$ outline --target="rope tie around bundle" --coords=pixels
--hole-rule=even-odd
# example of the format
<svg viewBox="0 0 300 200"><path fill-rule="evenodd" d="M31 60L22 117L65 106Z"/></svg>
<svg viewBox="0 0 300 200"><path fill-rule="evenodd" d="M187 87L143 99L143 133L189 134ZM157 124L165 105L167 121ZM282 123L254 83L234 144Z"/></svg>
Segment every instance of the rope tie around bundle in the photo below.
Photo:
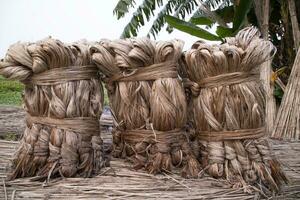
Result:
<svg viewBox="0 0 300 200"><path fill-rule="evenodd" d="M70 118L58 119L46 117L39 117L27 115L26 118L27 123L32 124L41 124L60 129L62 129L79 133L93 136L97 136L99 135L100 127L99 122L97 118L89 117L80 117Z"/></svg>
<svg viewBox="0 0 300 200"><path fill-rule="evenodd" d="M189 51L187 51L184 58L186 63L182 64L181 74L184 78L183 81L188 93L190 110L192 114L189 120L192 122L193 129L190 135L194 153L202 164L208 174L216 178L225 178L235 187L243 187L247 191L247 185L252 185L261 188L261 183L267 188L272 191L278 191L282 182L287 181L286 177L282 170L280 165L272 153L265 135L265 95L259 79L259 65L271 58L275 51L274 47L271 42L260 39L260 33L255 27L249 27L242 30L233 38L227 38L226 43L219 45L209 45L201 41L195 43Z"/></svg>
<svg viewBox="0 0 300 200"><path fill-rule="evenodd" d="M259 127L261 128L247 129L243 129L228 131L201 131L196 133L198 139L202 140L213 141L217 142L218 141L224 141L250 139L257 139L262 137L265 136L265 127Z"/></svg>
<svg viewBox="0 0 300 200"><path fill-rule="evenodd" d="M89 65L85 66L75 66L61 67L55 68L30 76L29 80L28 81L24 80L23 82L26 84L30 84L42 86L51 85L55 85L65 83L71 81L73 81L88 80L92 78L99 79L98 70L97 72L97 67L93 65Z"/></svg>
<svg viewBox="0 0 300 200"><path fill-rule="evenodd" d="M126 158L133 162L135 169L145 168L149 173L169 172L176 168L180 168L184 177L197 177L200 171L200 167L198 162L192 153L186 133L183 129L186 122L186 101L182 84L178 77L178 60L181 54L182 46L182 42L178 40L174 40L169 42L153 42L147 38L132 38L130 39L119 40L113 41L103 40L94 45L90 49L94 63L98 66L103 76L104 81L108 90L108 94L112 110L118 124L113 131L114 155L116 157Z"/></svg>
<svg viewBox="0 0 300 200"><path fill-rule="evenodd" d="M222 74L216 76L204 78L198 82L194 82L184 77L183 82L186 88L189 88L194 96L198 96L201 88L211 88L221 86L229 86L235 84L240 84L246 82L252 82L250 81L259 82L260 78L260 77L259 73L233 72L232 73L228 73Z"/></svg>
<svg viewBox="0 0 300 200"><path fill-rule="evenodd" d="M5 57L0 63L0 74L9 79L15 79L25 84L25 90L23 99L26 112L26 122L27 126L25 130L18 149L13 160L13 171L10 178L38 176L42 179L59 176L70 177L78 176L89 177L94 173L98 173L105 164L102 146L102 141L100 135L99 118L102 111L103 97L103 89L99 79L98 70L96 66L92 64L87 43L83 42L67 45L57 40L49 38L33 43L16 43L9 48Z"/></svg>

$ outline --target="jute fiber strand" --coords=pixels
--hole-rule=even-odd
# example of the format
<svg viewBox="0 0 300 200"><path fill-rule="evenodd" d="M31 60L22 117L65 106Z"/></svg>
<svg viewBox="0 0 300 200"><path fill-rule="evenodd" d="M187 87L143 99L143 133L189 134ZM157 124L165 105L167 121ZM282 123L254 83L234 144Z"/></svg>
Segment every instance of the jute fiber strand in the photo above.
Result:
<svg viewBox="0 0 300 200"><path fill-rule="evenodd" d="M194 132L192 136L193 143L192 146L195 152L207 173L216 178L225 178L236 187L242 186L246 188L249 184L254 186L266 188L277 191L282 181L287 180L280 166L279 162L275 159L265 136L265 101L264 94L259 77L259 66L267 60L271 59L271 55L276 52L274 47L271 42L260 39L260 33L255 27L249 27L240 31L235 37L226 39L226 43L219 45L209 45L201 41L195 43L192 47L185 55L186 65L186 69L182 71L187 73L189 80L185 80L186 86L190 88L191 92L191 102L190 102Z"/></svg>
<svg viewBox="0 0 300 200"><path fill-rule="evenodd" d="M183 42L178 40L174 40L166 42L154 42L146 38L134 38L114 41L103 40L91 47L92 58L99 68L103 75L103 79L107 88L112 110L117 121L117 125L113 133L114 153L115 157L127 158L134 163L134 168L138 169L142 168L146 169L149 173L169 172L176 168L182 169L182 175L186 177L197 177L200 170L199 164L193 155L189 146L184 127L186 123L187 115L186 111L187 107L184 90L182 83L178 78L177 65L182 50Z"/></svg>
<svg viewBox="0 0 300 200"><path fill-rule="evenodd" d="M299 48L295 59L286 89L279 109L275 123L275 126L271 136L273 138L279 139L296 140L300 141L300 106L300 77L300 52Z"/></svg>
<svg viewBox="0 0 300 200"><path fill-rule="evenodd" d="M20 146L13 160L13 166L14 170L10 178L13 179L18 177L35 176L40 176L42 178L60 175L66 177L81 176L88 177L98 172L104 163L102 152L102 141L100 137L99 118L102 111L103 97L103 89L99 79L97 67L92 64L87 43L83 41L69 45L64 44L58 40L49 38L33 43L16 43L9 48L5 57L0 63L0 74L9 79L13 79L18 80L25 84L25 89L23 97L24 105L27 114L26 118L27 126L25 131L21 140Z"/></svg>

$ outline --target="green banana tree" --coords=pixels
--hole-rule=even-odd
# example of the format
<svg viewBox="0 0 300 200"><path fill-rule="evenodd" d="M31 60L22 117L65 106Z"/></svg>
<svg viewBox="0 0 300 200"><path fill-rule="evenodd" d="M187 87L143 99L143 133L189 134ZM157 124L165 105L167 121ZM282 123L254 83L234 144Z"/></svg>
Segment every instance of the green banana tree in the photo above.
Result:
<svg viewBox="0 0 300 200"><path fill-rule="evenodd" d="M179 19L184 20L190 16L198 15L204 13L203 8L206 8L206 13L211 13L211 10L217 10L233 4L233 0L163 0L143 0L139 6L136 6L136 2L133 0L119 0L113 12L117 17L118 19L122 18L129 13L130 8L136 8L136 9L127 25L125 27L121 35L121 38L126 38L139 35L138 34L139 29L152 19L154 20L148 32L147 36L150 37L150 35L155 38L160 31L165 27L166 21L165 15L170 15ZM172 32L173 29L169 26L165 29L169 32ZM199 7L200 4L203 7Z"/></svg>
<svg viewBox="0 0 300 200"><path fill-rule="evenodd" d="M199 14L192 17L189 21L185 21L173 16L169 15L165 16L166 21L170 26L179 30L200 38L213 41L222 41L223 38L235 35L245 24L247 21L247 15L251 8L252 4L252 0L240 0L237 5L233 5L227 6L221 9L212 12L213 16L208 16L208 14ZM202 25L211 26L215 24L217 24L217 26L215 34L211 33L197 25ZM219 23L217 19L223 19L224 23ZM232 23L232 28L228 27L228 23Z"/></svg>

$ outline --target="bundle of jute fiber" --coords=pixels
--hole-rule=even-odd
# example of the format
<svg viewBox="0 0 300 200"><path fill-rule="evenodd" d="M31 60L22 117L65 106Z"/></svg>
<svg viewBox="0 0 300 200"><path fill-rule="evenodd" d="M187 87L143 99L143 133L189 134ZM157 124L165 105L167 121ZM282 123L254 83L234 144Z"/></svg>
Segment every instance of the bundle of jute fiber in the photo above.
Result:
<svg viewBox="0 0 300 200"><path fill-rule="evenodd" d="M100 135L99 118L102 111L103 95L103 89L99 77L97 67L92 64L87 44L83 42L69 45L64 44L58 40L49 38L33 43L17 43L9 47L6 57L0 61L0 74L9 79L15 79L20 81L25 84L25 89L23 97L24 106L27 113L26 120L27 127L21 140L19 148L13 160L13 172L10 178L13 179L18 177L39 176L42 178L60 175L66 177L81 176L88 177L100 170L104 163L102 151L102 141Z"/></svg>
<svg viewBox="0 0 300 200"><path fill-rule="evenodd" d="M127 158L134 163L134 169L144 168L150 173L168 172L174 169L181 169L182 175L186 177L197 177L200 170L199 163L193 155L188 143L184 128L187 116L186 109L186 101L183 86L178 77L177 63L181 53L183 42L178 40L174 40L166 42L153 42L147 38L134 38L114 41L103 40L91 47L92 58L100 70L107 88L112 110L117 121L117 125L113 132L113 144L115 157Z"/></svg>
<svg viewBox="0 0 300 200"><path fill-rule="evenodd" d="M264 111L265 103L264 92L260 82L259 71L259 65L271 58L276 51L271 42L260 39L260 33L255 27L247 27L239 32L234 38L226 38L226 43L219 45L209 45L200 41L195 43L189 51L185 53L186 63L186 70L189 80L185 83L191 88L191 106L194 131L192 138L195 154L199 154L199 159L207 173L216 178L225 178L236 187L252 185L271 190L278 191L279 187L283 181L287 181L279 163L275 158L265 137L265 115Z"/></svg>
<svg viewBox="0 0 300 200"><path fill-rule="evenodd" d="M271 135L272 138L280 139L295 140L300 140L300 126L299 122L300 118L299 112L300 113L300 89L298 84L300 84L300 48L299 48L295 59L286 89L280 106L278 112L275 123L274 129Z"/></svg>

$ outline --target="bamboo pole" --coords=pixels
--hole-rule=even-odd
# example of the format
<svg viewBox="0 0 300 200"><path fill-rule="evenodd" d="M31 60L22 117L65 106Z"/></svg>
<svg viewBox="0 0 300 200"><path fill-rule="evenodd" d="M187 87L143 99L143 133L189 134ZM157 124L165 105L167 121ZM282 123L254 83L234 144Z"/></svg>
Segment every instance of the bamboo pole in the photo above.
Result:
<svg viewBox="0 0 300 200"><path fill-rule="evenodd" d="M258 27L259 25L260 29L262 29L263 19L263 4L264 2L260 0L257 0L253 2L254 6L255 14L257 18L258 23ZM285 87L286 87L282 81L278 76L275 81L276 84L284 91L285 91ZM272 72L273 73L274 73L272 69L271 68Z"/></svg>
<svg viewBox="0 0 300 200"><path fill-rule="evenodd" d="M272 85L271 84L271 76L272 72L271 65L271 61L266 61L268 62L263 63L261 69L261 78L262 82L266 95L266 128L267 134L270 134L274 126L275 117L276 113L276 104L275 99L273 95L274 90L274 86ZM269 6L270 2L269 0L265 0L264 2L263 9L263 17L262 24L261 28L263 37L264 39L268 40L269 19L269 10L270 10Z"/></svg>
<svg viewBox="0 0 300 200"><path fill-rule="evenodd" d="M294 43L295 50L296 52L298 48L300 43L300 33L298 23L296 11L295 2L294 0L288 0L288 4L290 15L292 25L292 29L293 33Z"/></svg>

